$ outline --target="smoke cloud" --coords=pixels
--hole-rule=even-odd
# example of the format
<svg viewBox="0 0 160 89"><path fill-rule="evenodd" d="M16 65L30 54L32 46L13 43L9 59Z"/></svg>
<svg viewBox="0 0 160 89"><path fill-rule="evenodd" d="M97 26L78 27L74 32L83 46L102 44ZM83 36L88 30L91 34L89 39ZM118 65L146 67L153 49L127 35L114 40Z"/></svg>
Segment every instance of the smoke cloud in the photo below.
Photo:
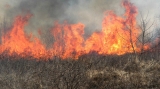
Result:
<svg viewBox="0 0 160 89"><path fill-rule="evenodd" d="M5 14L6 17L13 18L18 14L28 13L28 12L33 14L33 16L31 20L30 21L29 26L33 28L37 28L50 27L52 26L54 21L58 21L61 23L63 23L63 21L67 21L69 23L76 23L80 22L85 24L86 25L88 29L92 30L95 29L99 29L101 26L101 22L103 17L103 13L107 10L114 10L115 12L119 12L121 6L119 5L121 1L122 0L103 0L99 1L95 0L57 0L20 0L18 5L15 5L10 8Z"/></svg>
<svg viewBox="0 0 160 89"><path fill-rule="evenodd" d="M90 35L93 32L101 29L101 26L102 20L104 16L104 12L108 10L113 10L116 14L121 15L123 15L124 9L121 4L122 0L0 0L0 11L1 9L0 16L2 20L5 16L5 18L12 22L13 18L18 15L22 15L28 13L34 14L33 15L33 16L26 27L26 32L31 32L35 35L37 35L37 29L41 29L44 35L42 35L42 40L46 42L47 43L51 42L52 38L51 40L50 33L50 30L53 26L53 24L56 20L60 23L64 23L62 22L67 21L67 23L72 24L80 22L84 24L85 24L85 35L86 37ZM137 6L139 11L141 11L144 16L146 16L149 11L148 18L154 19L160 15L160 12L158 12L160 7L160 2L157 1L159 0L131 0L131 2ZM46 40L50 40L51 41L48 41Z"/></svg>

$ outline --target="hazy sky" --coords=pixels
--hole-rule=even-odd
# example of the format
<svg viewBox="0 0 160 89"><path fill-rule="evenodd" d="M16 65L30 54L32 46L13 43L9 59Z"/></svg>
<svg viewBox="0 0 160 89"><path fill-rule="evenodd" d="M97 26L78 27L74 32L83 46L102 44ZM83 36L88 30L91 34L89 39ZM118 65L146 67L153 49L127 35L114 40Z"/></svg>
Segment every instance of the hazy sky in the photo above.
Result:
<svg viewBox="0 0 160 89"><path fill-rule="evenodd" d="M74 23L81 22L85 24L88 28L89 30L93 29L100 29L102 20L103 18L103 13L108 10L112 10L121 15L122 14L124 9L121 5L121 1L123 0L0 0L0 16L1 18L5 17L6 18L13 19L16 15L28 12L30 12L34 15L31 21L31 26L36 28L38 26L42 27L48 25L46 26L52 25L54 21L58 21L62 22L66 20L67 21L70 23ZM131 2L135 4L138 8L139 12L140 10L144 16L149 12L149 18L153 18L159 15L160 15L160 4L159 0L131 0Z"/></svg>
<svg viewBox="0 0 160 89"><path fill-rule="evenodd" d="M21 14L32 13L33 17L30 19L28 24L26 28L27 30L28 31L36 34L38 28L39 29L43 30L44 35L45 34L50 34L49 30L53 25L54 21L58 21L62 24L65 20L66 21L71 24L75 24L79 22L85 24L85 29L86 33L91 33L96 30L101 30L101 26L102 20L104 16L104 12L108 10L112 10L119 15L123 15L124 11L124 9L121 4L122 0L0 0L0 19L1 21L4 17L10 21L12 21L14 17ZM158 16L160 16L160 1L158 0L131 0L131 1L138 9L141 12L144 17L147 16L147 12L149 12L148 17L149 19L153 20L157 19L159 20Z"/></svg>

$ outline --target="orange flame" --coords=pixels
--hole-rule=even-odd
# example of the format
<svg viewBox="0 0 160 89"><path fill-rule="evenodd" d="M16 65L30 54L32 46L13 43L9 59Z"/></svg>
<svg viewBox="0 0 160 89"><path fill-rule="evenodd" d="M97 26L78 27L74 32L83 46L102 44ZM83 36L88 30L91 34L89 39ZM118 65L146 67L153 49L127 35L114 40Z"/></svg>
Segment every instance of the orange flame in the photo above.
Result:
<svg viewBox="0 0 160 89"><path fill-rule="evenodd" d="M2 37L2 44L0 45L0 49L1 49L0 53L4 52L5 50L9 50L8 55L12 55L12 54L16 53L21 56L23 57L25 56L29 56L29 55L34 57L36 58L40 58L41 56L46 54L47 53L44 46L42 44L38 38L34 38L34 40L32 41L25 35L24 31L24 27L28 20L31 16L32 15L28 15L24 17L19 16L17 17L16 18L14 24L11 30L7 34Z"/></svg>
<svg viewBox="0 0 160 89"><path fill-rule="evenodd" d="M55 41L53 45L52 53L54 53L54 55L59 56L63 58L73 57L77 58L80 54L81 56L81 53L83 50L84 49L82 45L84 40L82 35L84 34L84 25L80 23L78 24L68 25L66 24L62 26L58 24L55 24L55 26L53 30L53 34Z"/></svg>
<svg viewBox="0 0 160 89"><path fill-rule="evenodd" d="M102 31L98 33L93 33L93 34L90 38L86 40L85 45L85 49L87 53L91 51L96 51L101 54L115 54L122 55L120 54L130 53L134 51L139 51L139 49L136 45L137 39L139 35L140 30L137 28L136 23L136 17L137 11L136 7L132 5L132 4L127 1L125 1L124 0L123 5L126 9L125 18L117 17L119 16L115 15L112 11L107 12L107 16L104 19L102 25ZM132 48L134 47L134 49ZM133 47L132 46L133 44Z"/></svg>
<svg viewBox="0 0 160 89"><path fill-rule="evenodd" d="M32 41L24 32L24 27L28 21L28 19L32 16L28 15L23 17L21 16L16 17L15 21L11 30L6 34L2 37L2 43L0 46L0 53L2 53L6 50L8 50L8 55L12 55L16 53L21 56L25 57L26 56L32 56L39 59L43 57L44 58L49 58L54 56L58 56L64 59L67 58L77 58L81 55L86 54L90 52L95 51L100 54L114 54L121 55L126 53L139 52L140 52L140 47L137 46L137 39L140 33L140 29L137 27L136 18L137 12L137 8L129 2L124 0L123 5L125 7L126 11L124 15L124 18L118 16L111 11L106 12L106 15L102 23L102 28L101 32L96 32L91 35L88 39L84 40L83 36L84 32L84 27L85 27L82 23L74 24L65 24L61 25L57 23L55 23L54 28L53 26L52 32L54 39L53 47L48 50L45 47L39 39L34 37ZM149 47L145 46L145 50Z"/></svg>

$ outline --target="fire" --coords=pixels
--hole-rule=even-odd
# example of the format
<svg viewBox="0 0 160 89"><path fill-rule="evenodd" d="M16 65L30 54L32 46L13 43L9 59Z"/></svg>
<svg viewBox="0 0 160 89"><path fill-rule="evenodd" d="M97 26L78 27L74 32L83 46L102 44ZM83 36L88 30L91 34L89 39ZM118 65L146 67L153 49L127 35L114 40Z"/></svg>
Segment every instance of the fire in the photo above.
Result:
<svg viewBox="0 0 160 89"><path fill-rule="evenodd" d="M25 34L24 31L24 27L27 22L31 16L32 15L28 15L24 17L20 16L16 17L13 25L12 29L8 32L2 37L2 44L0 45L0 49L1 49L0 53L2 53L7 50L8 51L8 55L14 55L12 54L16 53L21 56L23 57L28 56L32 56L36 58L40 58L41 56L46 54L47 53L45 48L38 38L32 38L35 40L31 41L30 37Z"/></svg>
<svg viewBox="0 0 160 89"><path fill-rule="evenodd" d="M82 45L84 41L83 37L84 31L84 25L80 23L77 24L69 25L66 24L62 26L58 24L55 24L55 27L53 29L53 34L55 41L53 45L52 54L53 52L55 56L59 56L63 58L73 57L78 58L79 55L81 55L81 53L83 50L84 49Z"/></svg>
<svg viewBox="0 0 160 89"><path fill-rule="evenodd" d="M102 23L102 31L98 33L93 33L93 34L90 38L86 40L85 45L85 49L87 53L91 51L95 51L101 54L117 54L119 55L127 53L132 53L134 51L139 51L139 49L136 45L137 39L140 33L140 29L138 27L137 29L136 19L137 11L136 7L132 5L132 4L127 1L125 1L124 0L123 5L126 9L125 18L118 17L118 16L111 11L109 11L108 10L107 15L104 19Z"/></svg>
<svg viewBox="0 0 160 89"><path fill-rule="evenodd" d="M34 37L30 37L25 34L24 29L25 26L31 16L30 15L24 16L17 16L15 19L12 29L4 35L2 37L2 43L0 46L0 53L4 53L7 49L7 54L10 55L14 55L14 52L15 53L23 57L30 56L40 59L41 58L49 58L55 56L57 56L63 58L63 59L68 58L77 58L82 55L94 51L100 54L112 54L121 55L127 53L140 52L140 48L137 44L137 39L140 34L140 30L137 26L136 19L137 12L137 8L134 5L127 1L123 1L123 7L124 5L126 11L125 12L124 17L120 17L115 14L111 11L107 11L102 23L102 30L99 32L95 32L87 39L85 41L83 37L85 25L81 23L75 24L66 24L68 23L63 24L55 23L51 33L52 33L54 40L53 47L49 49L47 49L44 45L38 38ZM38 32L42 35L44 33Z"/></svg>

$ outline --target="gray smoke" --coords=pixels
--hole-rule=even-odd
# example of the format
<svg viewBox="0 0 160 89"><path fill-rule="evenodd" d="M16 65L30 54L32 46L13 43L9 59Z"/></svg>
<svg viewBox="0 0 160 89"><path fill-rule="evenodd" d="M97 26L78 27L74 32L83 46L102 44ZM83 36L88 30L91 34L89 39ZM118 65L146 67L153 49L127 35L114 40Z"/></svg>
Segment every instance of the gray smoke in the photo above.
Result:
<svg viewBox="0 0 160 89"><path fill-rule="evenodd" d="M80 22L85 24L87 28L91 30L100 29L103 16L103 13L107 10L114 10L115 12L119 12L121 8L120 4L121 0L103 0L99 1L95 0L57 0L21 0L18 5L11 7L5 14L5 16L10 18L11 19L15 17L18 14L28 13L29 12L33 14L33 16L31 20L30 19L29 27L31 27L33 31L33 28L39 29L37 28L44 28L48 27L50 28L53 24L54 21L58 21L62 23L64 22L62 21L66 21L69 23L76 23Z"/></svg>
<svg viewBox="0 0 160 89"><path fill-rule="evenodd" d="M33 14L33 17L30 19L28 24L26 28L26 32L31 32L35 35L37 35L37 29L41 29L44 35L42 35L43 41L47 42L45 43L51 42L46 40L53 40L50 36L50 30L53 26L54 21L58 21L60 23L64 23L62 22L66 21L70 24L74 24L80 22L84 24L85 24L85 30L86 34L85 35L86 37L90 35L93 32L101 29L101 26L102 20L104 16L104 12L108 10L113 10L116 14L121 15L123 15L124 9L121 4L122 0L0 0L0 10L1 10L0 14L1 18L5 17L6 18L10 21L10 19L12 23L13 18L18 15L29 13ZM148 18L155 19L156 16L160 15L160 12L158 11L160 7L160 2L157 1L159 0L131 0L132 4L133 2L143 14L145 16L149 10L149 14Z"/></svg>

